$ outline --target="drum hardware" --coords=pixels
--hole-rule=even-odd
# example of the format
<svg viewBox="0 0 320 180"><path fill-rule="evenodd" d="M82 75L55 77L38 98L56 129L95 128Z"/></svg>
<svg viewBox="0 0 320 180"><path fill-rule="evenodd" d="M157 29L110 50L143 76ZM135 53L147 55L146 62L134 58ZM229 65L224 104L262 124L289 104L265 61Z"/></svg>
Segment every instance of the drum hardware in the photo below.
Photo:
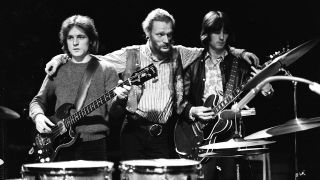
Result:
<svg viewBox="0 0 320 180"><path fill-rule="evenodd" d="M0 161L0 165L4 164L4 162L1 158Z"/></svg>

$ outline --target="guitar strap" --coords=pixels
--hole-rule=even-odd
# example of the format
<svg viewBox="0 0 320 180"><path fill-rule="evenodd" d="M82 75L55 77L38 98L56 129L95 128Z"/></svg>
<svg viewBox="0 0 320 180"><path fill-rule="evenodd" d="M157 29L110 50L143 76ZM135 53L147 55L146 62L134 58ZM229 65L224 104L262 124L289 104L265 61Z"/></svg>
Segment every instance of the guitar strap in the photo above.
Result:
<svg viewBox="0 0 320 180"><path fill-rule="evenodd" d="M238 71L238 59L236 58L234 58L232 65L230 76L229 80L226 86L226 91L224 95L224 97L226 97L233 94L232 93L234 87L235 81Z"/></svg>
<svg viewBox="0 0 320 180"><path fill-rule="evenodd" d="M84 73L82 80L78 89L77 95L75 101L75 107L77 111L79 111L83 105L85 98L86 98L89 86L90 86L92 77L99 64L97 59L93 57L92 58L89 62Z"/></svg>

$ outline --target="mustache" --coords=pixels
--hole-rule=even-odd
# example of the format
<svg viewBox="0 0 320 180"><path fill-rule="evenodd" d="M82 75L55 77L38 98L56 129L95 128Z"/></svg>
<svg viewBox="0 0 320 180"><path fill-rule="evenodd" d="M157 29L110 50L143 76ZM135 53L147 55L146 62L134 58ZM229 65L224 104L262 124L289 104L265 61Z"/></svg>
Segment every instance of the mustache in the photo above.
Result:
<svg viewBox="0 0 320 180"><path fill-rule="evenodd" d="M175 41L173 40L171 40L171 41L167 43L162 43L164 44L160 46L162 47L169 47L174 45Z"/></svg>

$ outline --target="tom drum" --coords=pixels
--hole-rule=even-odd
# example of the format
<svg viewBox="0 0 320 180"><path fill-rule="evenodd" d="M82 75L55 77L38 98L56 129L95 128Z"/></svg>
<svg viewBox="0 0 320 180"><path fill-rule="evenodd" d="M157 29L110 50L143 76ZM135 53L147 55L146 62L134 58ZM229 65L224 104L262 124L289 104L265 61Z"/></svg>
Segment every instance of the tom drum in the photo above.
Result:
<svg viewBox="0 0 320 180"><path fill-rule="evenodd" d="M121 180L196 180L200 177L201 173L201 166L200 162L191 160L183 159L152 159L150 160L135 160L121 161L119 167L121 174Z"/></svg>
<svg viewBox="0 0 320 180"><path fill-rule="evenodd" d="M95 180L112 180L113 164L112 162L104 161L92 161L79 160L75 161L66 161L58 162L42 163L26 164L22 165L21 169L21 173L22 179L27 180L88 180L86 179Z"/></svg>

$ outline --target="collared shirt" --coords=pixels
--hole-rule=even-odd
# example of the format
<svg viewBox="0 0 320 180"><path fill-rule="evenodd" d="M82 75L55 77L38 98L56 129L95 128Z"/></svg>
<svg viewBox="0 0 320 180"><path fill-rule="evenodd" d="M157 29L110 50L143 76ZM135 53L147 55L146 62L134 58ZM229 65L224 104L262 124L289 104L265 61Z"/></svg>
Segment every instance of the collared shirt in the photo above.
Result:
<svg viewBox="0 0 320 180"><path fill-rule="evenodd" d="M155 65L158 71L158 76L157 80L150 80L144 83L143 92L138 105L137 113L151 121L162 123L166 122L172 111L173 78L173 63L174 63L172 59L164 59L160 60L156 59L156 57L152 55L149 44L147 44L138 46L139 48L140 67L143 68L147 66L151 63ZM133 47L126 47L108 54L98 58L106 60L113 63L118 73L123 73L126 67L127 53L127 49L131 48ZM188 48L180 45L172 47L180 54L183 68L187 67L193 60L200 55L203 49L201 48Z"/></svg>
<svg viewBox="0 0 320 180"><path fill-rule="evenodd" d="M221 71L220 66L220 62L222 62L229 52L225 51L224 52L221 56L217 57L213 57L207 52L205 56L205 82L204 93L202 98L204 102L210 95L217 95L219 101L217 102L221 102L223 99L223 89Z"/></svg>

